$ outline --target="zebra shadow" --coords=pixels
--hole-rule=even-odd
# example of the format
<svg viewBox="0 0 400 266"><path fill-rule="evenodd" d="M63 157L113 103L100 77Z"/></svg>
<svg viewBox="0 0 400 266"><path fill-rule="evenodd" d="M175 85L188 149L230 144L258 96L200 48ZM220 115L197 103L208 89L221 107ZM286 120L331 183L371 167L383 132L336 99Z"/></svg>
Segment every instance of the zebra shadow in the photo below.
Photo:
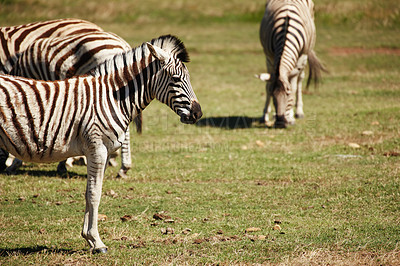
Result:
<svg viewBox="0 0 400 266"><path fill-rule="evenodd" d="M55 170L50 170L30 169L25 169L21 168L23 169L19 169L14 172L13 172L8 175L26 175L34 177L53 177L57 178L74 179L86 179L86 172L85 174L77 173L72 171L68 171L68 172L64 174L60 174ZM6 173L0 173L3 174L8 174Z"/></svg>
<svg viewBox="0 0 400 266"><path fill-rule="evenodd" d="M259 128L265 128L265 124L261 123L260 122L260 117L235 116L229 116L225 117L209 117L200 119L196 124L196 126L201 127L214 127L232 130L233 129Z"/></svg>
<svg viewBox="0 0 400 266"><path fill-rule="evenodd" d="M61 254L65 254L65 255L69 254L73 254L78 252L80 252L75 250L69 249L65 249L51 248L44 246L35 246L33 247L26 247L10 249L4 248L0 249L0 257L9 257L19 255L25 256L38 253L51 253L56 254L54 253Z"/></svg>

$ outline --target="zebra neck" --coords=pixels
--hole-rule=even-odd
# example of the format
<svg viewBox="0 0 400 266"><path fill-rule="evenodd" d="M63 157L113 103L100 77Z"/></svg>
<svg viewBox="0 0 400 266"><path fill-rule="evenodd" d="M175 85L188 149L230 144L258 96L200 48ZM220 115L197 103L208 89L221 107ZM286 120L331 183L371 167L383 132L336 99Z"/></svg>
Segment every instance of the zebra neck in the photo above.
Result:
<svg viewBox="0 0 400 266"><path fill-rule="evenodd" d="M114 89L113 94L114 99L119 105L121 112L126 119L130 121L146 108L155 97L155 94L153 88L154 87L157 73L160 68L156 61L149 62L147 66L145 65L143 59L139 62L135 62L129 66L125 66L124 68L108 75L111 84L114 84L113 89Z"/></svg>

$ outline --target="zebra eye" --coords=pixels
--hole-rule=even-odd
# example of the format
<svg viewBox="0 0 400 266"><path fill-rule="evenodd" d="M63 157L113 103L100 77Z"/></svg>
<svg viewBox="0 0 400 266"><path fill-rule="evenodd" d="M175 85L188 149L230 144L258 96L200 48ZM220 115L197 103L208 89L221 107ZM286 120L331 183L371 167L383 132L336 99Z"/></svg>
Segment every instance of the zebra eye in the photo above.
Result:
<svg viewBox="0 0 400 266"><path fill-rule="evenodd" d="M181 81L180 77L178 76L172 76L172 79L174 83L177 83Z"/></svg>

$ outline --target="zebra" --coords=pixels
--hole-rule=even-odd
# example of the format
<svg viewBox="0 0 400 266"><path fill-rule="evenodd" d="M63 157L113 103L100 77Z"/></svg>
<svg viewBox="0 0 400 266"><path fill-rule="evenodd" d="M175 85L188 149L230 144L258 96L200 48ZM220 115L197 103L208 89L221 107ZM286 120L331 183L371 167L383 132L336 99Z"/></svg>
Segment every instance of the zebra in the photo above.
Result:
<svg viewBox="0 0 400 266"><path fill-rule="evenodd" d="M272 95L276 113L275 128L285 128L289 125L295 123L293 108L295 95L297 96L295 104L296 108L295 116L298 118L304 117L302 95L302 82L305 76L304 69L308 60L309 66L309 77L306 85L309 86L311 80L318 82L322 70L325 70L313 50L315 45L316 33L314 19L314 5L312 0L270 0L266 5L265 12L260 25L260 40L267 60L267 69L270 75L266 88L267 95L262 120L269 125L270 101Z"/></svg>
<svg viewBox="0 0 400 266"><path fill-rule="evenodd" d="M86 73L100 63L111 57L115 54L131 50L130 45L120 37L112 33L103 31L99 26L87 21L75 19L63 19L16 26L0 28L2 46L6 48L1 55L1 61L0 72L8 74L50 81L68 78L77 75ZM126 177L127 172L131 167L130 138L128 129L125 142L121 149L121 167L118 173L118 177ZM10 173L14 172L23 162L15 158L13 164L6 171ZM142 130L142 115L140 114L135 119L137 132L140 134ZM5 161L8 157L3 154L7 152L0 152L0 171L5 169ZM58 165L58 173L62 174L66 173L65 160ZM27 37L32 41L28 43Z"/></svg>
<svg viewBox="0 0 400 266"><path fill-rule="evenodd" d="M98 211L101 195L102 182L109 154L123 145L127 128L132 119L145 108L155 98L168 106L179 116L182 123L193 124L202 116L201 108L190 82L189 72L185 65L189 60L189 55L182 41L173 35L163 35L124 53L116 55L92 70L91 74L58 81L40 81L16 76L0 75L0 147L9 151L20 159L35 162L52 162L62 160L72 156L83 155L87 156L87 184L85 196L86 206L82 231L82 236L88 243L93 253L107 253L107 247L101 240L98 230Z"/></svg>
<svg viewBox="0 0 400 266"><path fill-rule="evenodd" d="M28 46L33 42L39 39L46 38L52 38L92 32L100 32L104 30L95 24L85 20L70 18L65 19L60 19L26 24L14 26L0 27L0 41L1 45L0 54L0 73L6 73L5 66L9 59L18 53L25 51Z"/></svg>

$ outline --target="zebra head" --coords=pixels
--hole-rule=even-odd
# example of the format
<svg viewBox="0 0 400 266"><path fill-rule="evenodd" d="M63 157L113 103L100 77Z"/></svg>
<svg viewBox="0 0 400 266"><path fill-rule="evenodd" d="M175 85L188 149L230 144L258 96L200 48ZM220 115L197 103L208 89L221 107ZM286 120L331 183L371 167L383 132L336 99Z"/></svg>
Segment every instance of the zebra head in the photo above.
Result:
<svg viewBox="0 0 400 266"><path fill-rule="evenodd" d="M293 114L293 107L295 98L289 82L282 79L279 77L271 88L272 89L271 94L273 98L273 101L276 112L276 117L274 127L277 128L285 128L289 125L294 125L295 121Z"/></svg>
<svg viewBox="0 0 400 266"><path fill-rule="evenodd" d="M157 77L156 85L158 84L155 94L156 98L161 102L167 105L177 114L181 117L181 123L192 124L196 122L201 118L202 114L201 108L196 96L191 86L189 73L184 63L189 61L186 51L184 51L185 56L176 52L175 48L170 53L167 49L163 49L154 44L147 43L147 46L154 57L160 61L161 66L161 70ZM175 37L171 36L163 36L170 38L170 41L173 41L181 47L179 48L184 50L183 43Z"/></svg>

